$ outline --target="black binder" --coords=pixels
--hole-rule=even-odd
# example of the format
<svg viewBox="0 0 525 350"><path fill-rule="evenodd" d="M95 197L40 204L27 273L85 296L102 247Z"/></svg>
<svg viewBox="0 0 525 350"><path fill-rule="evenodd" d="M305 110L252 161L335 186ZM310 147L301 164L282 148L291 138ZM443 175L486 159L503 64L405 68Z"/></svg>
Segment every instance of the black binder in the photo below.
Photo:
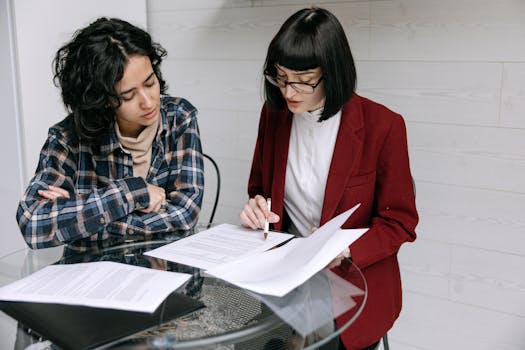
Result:
<svg viewBox="0 0 525 350"><path fill-rule="evenodd" d="M0 310L1 310L27 327L40 336L52 342L64 350L72 349L87 350L108 344L200 309L204 304L187 296L172 292L154 313L149 313L60 304L0 301Z"/></svg>

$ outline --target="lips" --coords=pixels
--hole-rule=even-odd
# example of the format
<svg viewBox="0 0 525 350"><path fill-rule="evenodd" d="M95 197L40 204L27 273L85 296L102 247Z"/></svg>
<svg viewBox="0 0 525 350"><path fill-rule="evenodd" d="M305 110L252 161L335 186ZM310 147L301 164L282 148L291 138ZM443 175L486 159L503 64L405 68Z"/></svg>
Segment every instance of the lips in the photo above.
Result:
<svg viewBox="0 0 525 350"><path fill-rule="evenodd" d="M297 101L289 100L288 99L286 100L289 105L296 105L300 103L300 101Z"/></svg>
<svg viewBox="0 0 525 350"><path fill-rule="evenodd" d="M155 107L154 109L143 116L143 117L147 119L151 119L155 117L157 114L157 110Z"/></svg>

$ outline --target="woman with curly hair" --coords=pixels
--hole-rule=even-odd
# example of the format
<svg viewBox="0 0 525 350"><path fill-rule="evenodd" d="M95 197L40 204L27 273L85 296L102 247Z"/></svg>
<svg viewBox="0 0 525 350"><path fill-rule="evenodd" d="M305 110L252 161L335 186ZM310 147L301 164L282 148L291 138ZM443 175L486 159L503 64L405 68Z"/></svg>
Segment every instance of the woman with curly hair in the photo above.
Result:
<svg viewBox="0 0 525 350"><path fill-rule="evenodd" d="M203 196L203 161L195 108L185 99L165 95L166 86L159 67L167 53L159 44L155 43L147 32L120 19L99 18L88 26L76 32L71 40L57 51L54 61L54 82L60 88L63 102L69 114L60 122L50 128L47 139L41 151L36 171L18 207L17 218L24 239L31 249L90 241L104 241L110 238L133 238L177 232L184 235L191 231L197 220Z"/></svg>

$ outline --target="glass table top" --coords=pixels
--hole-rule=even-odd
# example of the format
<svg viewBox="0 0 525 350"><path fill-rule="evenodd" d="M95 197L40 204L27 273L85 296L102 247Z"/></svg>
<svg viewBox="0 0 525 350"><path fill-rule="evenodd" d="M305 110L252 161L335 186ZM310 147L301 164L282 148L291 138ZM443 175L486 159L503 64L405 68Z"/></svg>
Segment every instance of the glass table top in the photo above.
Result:
<svg viewBox="0 0 525 350"><path fill-rule="evenodd" d="M98 246L82 249L67 247L60 247L37 250L23 249L0 259L0 286L13 282L50 264L69 264L94 261L111 261L164 270L188 273L193 277L175 292L198 300L206 306L201 309L99 348L124 349L329 349L338 347L338 335L343 331L358 317L366 302L367 286L361 271L349 260L342 261L346 280L326 268L283 297L276 297L253 293L207 275L200 269L143 255L143 253L170 242L158 239L136 242L121 242L113 246ZM15 349L22 349L41 340L19 323L16 336ZM343 313L348 321L341 327L335 327L335 319ZM1 313L1 317L9 319L6 314Z"/></svg>

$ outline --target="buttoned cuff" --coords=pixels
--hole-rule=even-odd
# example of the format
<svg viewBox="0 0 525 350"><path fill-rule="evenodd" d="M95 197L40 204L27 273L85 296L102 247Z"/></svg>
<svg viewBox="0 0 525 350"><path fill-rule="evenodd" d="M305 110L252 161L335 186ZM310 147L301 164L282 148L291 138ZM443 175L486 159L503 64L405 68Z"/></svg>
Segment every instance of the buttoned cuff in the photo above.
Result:
<svg viewBox="0 0 525 350"><path fill-rule="evenodd" d="M128 190L129 195L126 195L126 198L129 204L131 211L147 208L149 205L150 200L149 195L147 188L147 184L142 177L130 177L123 180Z"/></svg>

